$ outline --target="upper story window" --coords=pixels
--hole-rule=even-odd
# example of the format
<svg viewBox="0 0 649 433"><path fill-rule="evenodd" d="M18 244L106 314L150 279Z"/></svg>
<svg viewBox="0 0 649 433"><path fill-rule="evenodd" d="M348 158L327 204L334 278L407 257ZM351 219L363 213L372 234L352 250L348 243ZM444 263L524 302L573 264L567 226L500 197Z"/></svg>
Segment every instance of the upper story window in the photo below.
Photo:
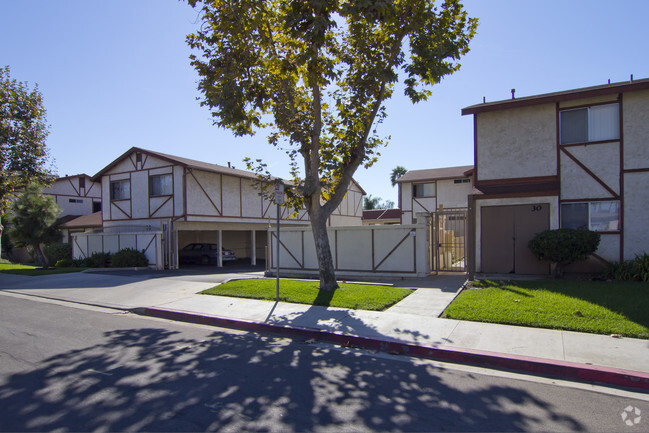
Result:
<svg viewBox="0 0 649 433"><path fill-rule="evenodd" d="M79 177L79 188L85 188L85 177Z"/></svg>
<svg viewBox="0 0 649 433"><path fill-rule="evenodd" d="M432 182L433 183L422 183L413 185L413 197L432 197L436 195L436 183Z"/></svg>
<svg viewBox="0 0 649 433"><path fill-rule="evenodd" d="M560 112L560 139L561 144L568 144L619 139L619 103L564 110Z"/></svg>
<svg viewBox="0 0 649 433"><path fill-rule="evenodd" d="M119 180L110 182L110 200L121 200L130 199L130 180Z"/></svg>
<svg viewBox="0 0 649 433"><path fill-rule="evenodd" d="M467 179L456 179L454 180L454 184L470 183L470 179L466 178Z"/></svg>
<svg viewBox="0 0 649 433"><path fill-rule="evenodd" d="M163 174L161 175L155 175L149 177L149 196L157 196L172 195L173 191L172 178L172 174Z"/></svg>
<svg viewBox="0 0 649 433"><path fill-rule="evenodd" d="M596 202L565 203L561 205L561 228L586 229L601 232L619 231L620 219L620 207L618 201L600 201Z"/></svg>

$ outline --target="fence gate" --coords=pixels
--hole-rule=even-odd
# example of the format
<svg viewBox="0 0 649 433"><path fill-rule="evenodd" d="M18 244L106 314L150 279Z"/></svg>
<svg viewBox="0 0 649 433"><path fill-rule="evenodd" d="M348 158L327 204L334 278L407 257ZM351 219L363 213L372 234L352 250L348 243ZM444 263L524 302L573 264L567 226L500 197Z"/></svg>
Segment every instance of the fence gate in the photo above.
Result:
<svg viewBox="0 0 649 433"><path fill-rule="evenodd" d="M432 269L437 272L442 271L450 271L467 272L466 253L467 209L455 210L450 209L432 213L431 223L432 227L431 233L432 239L431 245L432 249L431 255L433 263Z"/></svg>

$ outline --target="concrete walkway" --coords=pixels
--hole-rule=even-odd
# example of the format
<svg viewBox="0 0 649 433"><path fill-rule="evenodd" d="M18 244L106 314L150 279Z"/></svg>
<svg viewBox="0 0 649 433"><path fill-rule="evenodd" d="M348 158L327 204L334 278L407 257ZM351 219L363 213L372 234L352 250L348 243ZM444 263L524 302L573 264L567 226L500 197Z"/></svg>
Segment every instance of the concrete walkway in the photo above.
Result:
<svg viewBox="0 0 649 433"><path fill-rule="evenodd" d="M586 369L618 369L634 380L644 382L643 389L649 389L649 340L622 338L590 334L442 319L437 317L459 292L465 281L464 275L441 275L423 279L384 281L395 286L417 288L413 294L384 312L376 312L202 295L196 293L232 278L260 278L262 273L205 275L192 273L132 271L116 273L83 273L30 277L0 274L0 290L48 298L114 308L142 311L162 317L171 317L168 312L175 312L174 318L202 323L211 318L227 319L227 326L264 330L270 328L254 328L255 323L273 327L279 331L288 329L319 332L312 335L356 336L381 342L409 343L406 352L416 346L451 351L456 354L487 353L505 361L517 360L523 367L527 361L541 360L543 364L567 365L579 373L581 365ZM517 369L515 365L505 362L504 367ZM524 371L535 372L533 366Z"/></svg>

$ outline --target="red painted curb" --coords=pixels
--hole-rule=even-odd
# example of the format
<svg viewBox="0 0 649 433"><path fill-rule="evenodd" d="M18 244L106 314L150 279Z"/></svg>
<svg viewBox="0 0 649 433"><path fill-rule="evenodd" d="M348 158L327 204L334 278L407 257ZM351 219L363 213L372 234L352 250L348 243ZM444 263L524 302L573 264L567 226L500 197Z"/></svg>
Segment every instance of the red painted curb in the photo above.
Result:
<svg viewBox="0 0 649 433"><path fill-rule="evenodd" d="M588 365L571 362L467 349L425 345L351 335L330 331L304 328L203 315L156 308L138 308L131 311L137 314L185 322L259 332L280 333L284 335L305 337L334 343L347 347L354 347L378 350L393 354L399 354L461 364L468 364L495 369L515 371L576 381L591 382L617 387L649 390L649 373Z"/></svg>

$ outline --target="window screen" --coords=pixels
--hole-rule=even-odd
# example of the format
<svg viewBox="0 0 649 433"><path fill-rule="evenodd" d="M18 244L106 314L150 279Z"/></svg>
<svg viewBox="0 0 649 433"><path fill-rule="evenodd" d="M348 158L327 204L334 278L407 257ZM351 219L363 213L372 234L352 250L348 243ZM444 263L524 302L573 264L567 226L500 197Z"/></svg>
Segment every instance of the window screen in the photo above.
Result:
<svg viewBox="0 0 649 433"><path fill-rule="evenodd" d="M561 228L584 229L589 229L588 203L572 203L570 204L563 204L561 207Z"/></svg>
<svg viewBox="0 0 649 433"><path fill-rule="evenodd" d="M121 200L130 198L130 180L122 180L120 181L115 181L110 183L110 196L111 200Z"/></svg>
<svg viewBox="0 0 649 433"><path fill-rule="evenodd" d="M561 112L560 116L561 134L561 143L566 144L584 142L588 142L588 108L571 110Z"/></svg>
<svg viewBox="0 0 649 433"><path fill-rule="evenodd" d="M618 231L620 226L620 207L618 201L604 201L600 202L568 203L561 205L561 228L586 229L602 232Z"/></svg>
<svg viewBox="0 0 649 433"><path fill-rule="evenodd" d="M413 197L431 197L436 195L436 183L423 183L421 184L417 184L413 185Z"/></svg>
<svg viewBox="0 0 649 433"><path fill-rule="evenodd" d="M172 174L165 174L163 175L158 175L149 177L149 195L151 196L172 195Z"/></svg>

